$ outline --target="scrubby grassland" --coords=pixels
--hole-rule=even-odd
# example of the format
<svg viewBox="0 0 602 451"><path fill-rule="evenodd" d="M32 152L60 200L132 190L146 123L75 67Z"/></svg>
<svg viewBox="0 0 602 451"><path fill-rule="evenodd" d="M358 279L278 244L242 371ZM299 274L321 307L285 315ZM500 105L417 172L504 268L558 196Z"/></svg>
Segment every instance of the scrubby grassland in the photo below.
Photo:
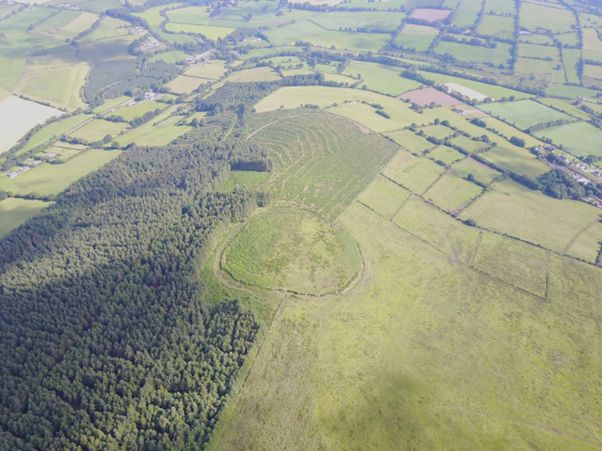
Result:
<svg viewBox="0 0 602 451"><path fill-rule="evenodd" d="M277 170L264 186L275 196L287 204L293 204L310 210L326 218L336 217L344 206L352 200L391 156L397 147L383 138L376 135L363 133L356 125L342 118L330 114L289 112L282 115L261 126L252 136L250 142L266 147Z"/></svg>
<svg viewBox="0 0 602 451"><path fill-rule="evenodd" d="M52 203L35 200L29 200L17 198L8 198L0 201L0 238L9 232L30 219L38 215L41 210L52 204Z"/></svg>
<svg viewBox="0 0 602 451"><path fill-rule="evenodd" d="M222 268L236 280L251 286L317 296L340 291L349 285L361 268L361 260L356 244L349 235L335 226L327 223L310 213L297 209L274 208L254 216L229 245L222 259Z"/></svg>

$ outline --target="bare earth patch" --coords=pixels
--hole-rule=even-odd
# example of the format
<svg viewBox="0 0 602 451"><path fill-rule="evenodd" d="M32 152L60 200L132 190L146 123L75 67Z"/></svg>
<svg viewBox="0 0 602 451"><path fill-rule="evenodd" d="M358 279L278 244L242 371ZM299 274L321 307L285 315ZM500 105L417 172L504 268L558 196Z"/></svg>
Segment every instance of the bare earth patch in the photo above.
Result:
<svg viewBox="0 0 602 451"><path fill-rule="evenodd" d="M462 103L453 97L434 88L429 87L408 92L399 97L402 99L411 102L420 106L426 106L432 103L442 106L454 106Z"/></svg>

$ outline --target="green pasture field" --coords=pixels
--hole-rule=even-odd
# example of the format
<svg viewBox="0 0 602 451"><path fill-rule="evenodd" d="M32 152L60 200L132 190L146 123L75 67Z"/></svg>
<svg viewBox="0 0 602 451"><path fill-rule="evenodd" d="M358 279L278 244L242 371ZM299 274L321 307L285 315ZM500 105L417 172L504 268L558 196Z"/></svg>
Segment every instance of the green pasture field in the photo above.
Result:
<svg viewBox="0 0 602 451"><path fill-rule="evenodd" d="M54 154L54 161L64 162L63 163L80 154L89 148L85 147L87 146L72 144L60 141L42 151L37 153L36 156L43 159L50 158L50 154Z"/></svg>
<svg viewBox="0 0 602 451"><path fill-rule="evenodd" d="M410 24L406 24L402 29L395 37L393 41L395 45L419 51L426 51L438 34L438 30L433 27L422 25Z"/></svg>
<svg viewBox="0 0 602 451"><path fill-rule="evenodd" d="M399 12L382 12L378 11L372 12L365 11L355 12L336 11L334 12L320 13L312 16L309 20L315 24L326 29L336 31L343 29L348 29L355 30L360 29L375 32L394 32L400 25L406 14Z"/></svg>
<svg viewBox="0 0 602 451"><path fill-rule="evenodd" d="M594 65L585 65L584 70L584 76L589 77L597 79L602 79L602 66Z"/></svg>
<svg viewBox="0 0 602 451"><path fill-rule="evenodd" d="M128 128L128 124L117 122L112 122L101 119L94 119L81 127L69 134L69 136L91 143L102 140L106 135L110 135L113 138L120 134Z"/></svg>
<svg viewBox="0 0 602 451"><path fill-rule="evenodd" d="M427 125L429 126L421 127L420 131L424 132L426 136L437 138L442 140L455 134L455 131L445 126L441 125Z"/></svg>
<svg viewBox="0 0 602 451"><path fill-rule="evenodd" d="M80 42L93 43L116 39L127 42L131 41L131 36L129 36L128 27L128 23L124 21L106 16L101 19L99 26L89 34L84 37Z"/></svg>
<svg viewBox="0 0 602 451"><path fill-rule="evenodd" d="M269 41L276 45L289 45L301 40L309 42L314 45L329 48L333 46L339 49L366 50L371 50L376 51L384 47L391 37L389 34L383 34L356 32L333 31L322 28L308 20L299 20L278 28L269 30L264 33L267 37Z"/></svg>
<svg viewBox="0 0 602 451"><path fill-rule="evenodd" d="M411 193L389 179L379 174L374 179L370 185L359 195L357 199L387 219L392 219L403 204L410 196Z"/></svg>
<svg viewBox="0 0 602 451"><path fill-rule="evenodd" d="M233 191L235 187L246 187L252 189L262 185L268 178L270 174L268 172L248 171L231 171L220 187L220 191L229 192Z"/></svg>
<svg viewBox="0 0 602 451"><path fill-rule="evenodd" d="M580 83L579 75L577 71L577 66L581 60L581 52L577 49L563 49L563 66L565 70L567 82L572 83Z"/></svg>
<svg viewBox="0 0 602 451"><path fill-rule="evenodd" d="M352 61L344 70L343 74L355 77L359 76L362 80L361 85L365 85L368 89L385 94L394 95L398 95L421 86L418 82L404 78L399 75L401 71L400 68L396 67L379 64L357 61Z"/></svg>
<svg viewBox="0 0 602 451"><path fill-rule="evenodd" d="M482 6L483 0L462 0L459 5L457 10L454 12L452 24L459 27L471 26L476 22L480 11Z"/></svg>
<svg viewBox="0 0 602 451"><path fill-rule="evenodd" d="M366 127L371 130L378 132L385 132L394 130L408 125L412 122L415 114L410 110L404 111L399 108L394 111L390 111L385 108L384 111L391 115L391 118L386 118L376 113L377 110L368 104L357 102L347 102L330 108L329 106L328 111L345 117ZM407 113L408 117L406 118L404 113Z"/></svg>
<svg viewBox="0 0 602 451"><path fill-rule="evenodd" d="M473 218L478 225L540 245L557 252L566 252L577 257L591 259L593 249L599 249L598 242L600 238L591 225L599 221L599 210L595 207L581 202L570 200L558 200L547 196L537 191L530 190L509 180L496 182L492 191L487 193L462 212L462 218ZM575 240L581 241L579 247L570 249ZM584 253L584 248L590 250Z"/></svg>
<svg viewBox="0 0 602 451"><path fill-rule="evenodd" d="M522 149L509 145L504 147L496 146L489 150L479 155L489 162L494 164L499 167L528 177L534 180L539 176L549 171L548 165L534 158L527 149Z"/></svg>
<svg viewBox="0 0 602 451"><path fill-rule="evenodd" d="M63 191L74 182L84 176L96 170L119 155L120 151L111 150L113 151L96 150L92 149L70 159L66 163L58 164L50 164L44 163L12 179L5 177L0 177L0 189L9 192L16 194L25 195L34 193L44 195L58 194Z"/></svg>
<svg viewBox="0 0 602 451"><path fill-rule="evenodd" d="M324 79L327 81L333 81L339 83L346 83L348 87L349 86L355 85L359 81L349 76L333 73L329 73L327 72L322 74L324 74Z"/></svg>
<svg viewBox="0 0 602 451"><path fill-rule="evenodd" d="M551 81L559 81L564 82L564 74L561 72L556 70L557 62L537 59L518 57L514 70L516 75L530 75L542 81L543 83L547 84Z"/></svg>
<svg viewBox="0 0 602 451"><path fill-rule="evenodd" d="M510 14L514 15L516 12L515 4L506 0L486 0L484 8L484 13L493 13L499 15Z"/></svg>
<svg viewBox="0 0 602 451"><path fill-rule="evenodd" d="M386 133L386 136L394 141L408 151L416 155L422 154L426 151L435 147L435 144L431 143L424 138L407 129Z"/></svg>
<svg viewBox="0 0 602 451"><path fill-rule="evenodd" d="M489 274L500 278L529 292L542 297L545 297L548 258L545 250L533 246L513 239L490 233L484 233L478 247L473 263L475 267ZM503 254L506 258L498 258Z"/></svg>
<svg viewBox="0 0 602 451"><path fill-rule="evenodd" d="M209 62L203 63L194 64L190 66L184 71L184 75L203 78L212 79L218 79L222 77L226 71L225 62L221 60L214 60Z"/></svg>
<svg viewBox="0 0 602 451"><path fill-rule="evenodd" d="M581 121L537 131L533 134L540 138L547 138L557 145L561 145L569 152L577 156L587 156L589 155L602 156L602 148L600 144L602 141L602 130L587 122Z"/></svg>
<svg viewBox="0 0 602 451"><path fill-rule="evenodd" d="M0 238L30 219L36 216L45 208L53 204L51 202L47 202L36 200L31 200L16 198L6 198L0 202Z"/></svg>
<svg viewBox="0 0 602 451"><path fill-rule="evenodd" d="M543 34L527 32L530 34L523 34L519 35L518 43L523 43L536 44L543 45L554 45L554 41L547 34Z"/></svg>
<svg viewBox="0 0 602 451"><path fill-rule="evenodd" d="M165 86L172 92L178 94L189 94L198 89L200 86L209 82L209 80L196 77L192 77L184 75L180 75L169 82Z"/></svg>
<svg viewBox="0 0 602 451"><path fill-rule="evenodd" d="M128 122L136 118L142 117L145 113L152 112L158 109L161 110L166 108L166 105L162 103L154 101L144 101L142 102L138 102L132 105L128 106L123 106L110 113L111 116L117 116L122 118Z"/></svg>
<svg viewBox="0 0 602 451"><path fill-rule="evenodd" d="M439 54L450 54L459 60L468 62L487 63L498 65L506 65L510 57L510 44L498 43L496 48L492 49L481 46L476 46L446 41L440 41L434 51Z"/></svg>
<svg viewBox="0 0 602 451"><path fill-rule="evenodd" d="M109 113L110 110L116 109L119 105L123 104L132 99L132 97L124 96L117 97L105 100L105 102L99 106L94 108L92 112L96 114L103 115Z"/></svg>
<svg viewBox="0 0 602 451"><path fill-rule="evenodd" d="M560 99L540 97L538 100L539 102L554 108L562 111L567 114L576 118L576 119L589 120L590 116L575 105L569 101L564 100Z"/></svg>
<svg viewBox="0 0 602 451"><path fill-rule="evenodd" d="M249 141L266 148L274 164L274 173L265 185L265 189L288 204L295 205L311 210L326 218L334 218L362 190L394 153L397 147L382 137L374 134L366 134L350 121L334 115L316 112L291 112L280 115L258 128L250 136Z"/></svg>
<svg viewBox="0 0 602 451"><path fill-rule="evenodd" d="M150 57L149 60L151 62L164 62L170 64L176 64L180 62L185 60L189 55L181 51L176 50L169 51L158 53Z"/></svg>
<svg viewBox="0 0 602 451"><path fill-rule="evenodd" d="M444 174L423 196L437 206L447 211L452 212L458 211L474 198L481 194L482 190L479 186L454 175Z"/></svg>
<svg viewBox="0 0 602 451"><path fill-rule="evenodd" d="M496 99L513 97L517 99L532 97L532 95L519 91L509 89L489 84L471 80L432 72L418 71L419 74L426 78L441 84L452 83L456 83L460 85L476 91L486 96Z"/></svg>
<svg viewBox="0 0 602 451"><path fill-rule="evenodd" d="M58 138L65 134L74 128L88 120L93 118L91 115L83 114L79 114L58 120L51 123L42 128L38 131L32 134L31 138L27 142L16 154L18 155L28 151L38 146Z"/></svg>
<svg viewBox="0 0 602 451"><path fill-rule="evenodd" d="M598 245L602 239L602 222L597 221L593 223L574 239L570 245L566 249L566 254L577 256L591 262L595 262L600 248L595 246L595 240L598 239Z"/></svg>
<svg viewBox="0 0 602 451"><path fill-rule="evenodd" d="M444 145L436 147L428 152L426 155L429 158L437 162L440 161L446 165L450 165L455 162L464 158L463 154L452 148Z"/></svg>
<svg viewBox="0 0 602 451"><path fill-rule="evenodd" d="M452 144L458 146L464 150L464 151L469 153L473 153L485 148L488 144L481 141L475 141L469 138L462 135L460 135L448 140Z"/></svg>
<svg viewBox="0 0 602 451"><path fill-rule="evenodd" d="M501 173L492 169L486 165L471 158L466 158L452 165L450 173L465 178L472 174L472 175L480 184L489 185L496 179L501 176Z"/></svg>
<svg viewBox="0 0 602 451"><path fill-rule="evenodd" d="M578 86L571 86L555 84L551 84L546 91L547 96L569 99L576 99L577 97L592 98L596 98L598 91Z"/></svg>
<svg viewBox="0 0 602 451"><path fill-rule="evenodd" d="M176 33L188 33L199 34L211 40L216 40L225 38L235 30L232 28L204 25L175 23L173 22L168 22L165 26L166 30Z"/></svg>
<svg viewBox="0 0 602 451"><path fill-rule="evenodd" d="M602 61L602 41L599 37L595 29L587 28L583 30L583 55L585 59L589 59L598 61Z"/></svg>
<svg viewBox="0 0 602 451"><path fill-rule="evenodd" d="M133 13L137 16L145 20L154 33L170 44L194 44L198 41L194 36L183 34L167 33L162 30L160 26L163 23L164 19L160 12L168 8L165 4L158 6L149 8L139 13Z"/></svg>
<svg viewBox="0 0 602 451"><path fill-rule="evenodd" d="M177 121L177 117L171 115L175 112L176 107L171 107L149 121L134 129L130 130L116 138L118 145L124 147L133 143L139 145L160 146L168 144L177 138L192 130L192 127L174 125L173 122Z"/></svg>
<svg viewBox="0 0 602 451"><path fill-rule="evenodd" d="M524 0L521 4L520 19L520 26L529 30L535 30L538 28L544 28L556 33L568 32L575 23L575 18L573 14L559 5L548 6L540 3L531 3Z"/></svg>
<svg viewBox="0 0 602 451"><path fill-rule="evenodd" d="M322 295L340 291L350 284L361 268L361 258L354 240L346 232L310 213L299 209L279 208L271 208L252 217L241 231L228 246L223 255L222 268L234 279L247 285L272 290L282 290L313 295Z"/></svg>
<svg viewBox="0 0 602 451"><path fill-rule="evenodd" d="M229 82L237 82L244 83L248 82L267 81L272 81L280 79L280 77L272 68L268 67L254 67L256 68L246 69L234 72L225 79Z"/></svg>
<svg viewBox="0 0 602 451"><path fill-rule="evenodd" d="M578 45L578 41L577 34L573 31L566 33L555 34L555 38L559 40L562 44L570 46L574 46L577 47Z"/></svg>
<svg viewBox="0 0 602 451"><path fill-rule="evenodd" d="M479 34L492 36L504 39L513 39L514 21L513 17L507 16L484 15L481 20L478 29Z"/></svg>
<svg viewBox="0 0 602 451"><path fill-rule="evenodd" d="M519 56L523 57L534 58L550 58L556 61L559 59L559 53L557 47L553 46L538 45L534 44L524 43L520 43L518 47L518 52Z"/></svg>
<svg viewBox="0 0 602 451"><path fill-rule="evenodd" d="M85 83L89 70L88 64L84 63L72 64L54 65L30 65L16 87L15 91L28 97L50 103L55 106L73 110L85 106L85 102L81 99L80 92Z"/></svg>
<svg viewBox="0 0 602 451"><path fill-rule="evenodd" d="M438 179L442 176L445 171L443 167L426 158L420 157L416 157L404 151L400 151L387 165L381 172L387 177L411 191L418 194L422 194Z"/></svg>
<svg viewBox="0 0 602 451"><path fill-rule="evenodd" d="M480 108L493 116L503 120L516 127L524 130L536 125L550 122L558 120L570 120L571 117L554 109L550 108L532 100L523 100L514 102L494 103L481 105Z"/></svg>

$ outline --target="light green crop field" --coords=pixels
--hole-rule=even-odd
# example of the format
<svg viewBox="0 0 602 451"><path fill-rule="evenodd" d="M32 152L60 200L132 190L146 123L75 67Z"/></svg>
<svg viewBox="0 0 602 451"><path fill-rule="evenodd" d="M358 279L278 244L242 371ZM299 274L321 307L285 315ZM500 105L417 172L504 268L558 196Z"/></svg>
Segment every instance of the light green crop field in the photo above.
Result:
<svg viewBox="0 0 602 451"><path fill-rule="evenodd" d="M128 128L128 124L120 122L112 122L101 119L94 119L87 123L70 134L71 137L83 140L87 142L96 142L102 140L107 134L114 138L119 134Z"/></svg>
<svg viewBox="0 0 602 451"><path fill-rule="evenodd" d="M504 16L484 15L479 25L478 30L479 34L492 36L504 39L510 39L513 37L514 23L513 17L509 16Z"/></svg>
<svg viewBox="0 0 602 451"><path fill-rule="evenodd" d="M395 37L393 43L398 46L405 48L413 49L419 51L425 51L428 49L438 33L437 29L429 26L412 24L406 24L402 29Z"/></svg>
<svg viewBox="0 0 602 451"><path fill-rule="evenodd" d="M440 54L450 54L462 61L482 63L489 63L497 65L503 65L507 64L510 57L510 45L503 43L498 43L496 48L492 49L481 46L476 46L446 41L441 41L434 50Z"/></svg>
<svg viewBox="0 0 602 451"><path fill-rule="evenodd" d="M587 122L575 122L569 124L537 131L535 135L541 138L547 138L557 145L562 145L566 150L575 155L580 156L585 156L589 155L602 156L602 149L600 145L602 141L602 130Z"/></svg>
<svg viewBox="0 0 602 451"><path fill-rule="evenodd" d="M482 190L479 186L454 175L444 174L423 196L435 205L444 210L451 212L455 212L462 209L467 203L481 194Z"/></svg>
<svg viewBox="0 0 602 451"><path fill-rule="evenodd" d="M481 163L471 158L466 158L466 159L459 161L453 165L450 172L464 178L468 177L471 174L480 183L488 185L502 174Z"/></svg>
<svg viewBox="0 0 602 451"><path fill-rule="evenodd" d="M8 198L0 201L0 238L30 219L38 215L40 211L49 206L52 205L52 202L45 202L37 200L29 200L17 198Z"/></svg>
<svg viewBox="0 0 602 451"><path fill-rule="evenodd" d="M554 32L565 32L570 31L571 27L575 24L575 18L573 14L559 5L548 6L540 3L531 3L526 1L521 3L520 20L520 26L530 30L534 30L538 28L544 28ZM542 22L542 18L546 18Z"/></svg>
<svg viewBox="0 0 602 451"><path fill-rule="evenodd" d="M364 133L355 125L349 121L334 115L322 113L284 113L272 121L265 124L251 137L250 141L267 148L277 170L264 187L288 204L293 204L313 211L327 218L335 217L341 210L343 206L349 203L374 176L395 151L396 146L378 135Z"/></svg>
<svg viewBox="0 0 602 451"><path fill-rule="evenodd" d="M383 174L397 183L413 192L420 194L424 193L428 188L442 176L445 171L443 167L426 158L420 157L415 157L404 151L400 151L389 163L384 169Z"/></svg>
<svg viewBox="0 0 602 451"><path fill-rule="evenodd" d="M459 4L458 8L455 12L453 18L452 24L461 27L469 26L473 25L476 21L479 15L482 6L483 0L462 0Z"/></svg>
<svg viewBox="0 0 602 451"><path fill-rule="evenodd" d="M267 211L254 215L224 252L221 264L223 269L234 279L247 285L274 290L281 290L318 296L341 291L349 285L361 269L361 259L357 246L352 238L342 230L303 210L284 208L272 208Z"/></svg>
<svg viewBox="0 0 602 451"><path fill-rule="evenodd" d="M464 158L464 155L458 151L450 147L444 145L440 145L426 153L427 157L435 161L440 161L447 165L449 165L455 162Z"/></svg>
<svg viewBox="0 0 602 451"><path fill-rule="evenodd" d="M498 166L503 169L511 171L528 177L534 180L539 176L549 171L548 166L531 155L528 150L509 146L502 147L498 145L479 155L486 160Z"/></svg>
<svg viewBox="0 0 602 451"><path fill-rule="evenodd" d="M174 51L169 51L158 53L150 57L149 60L151 62L164 62L170 64L176 64L180 62L185 60L188 56L187 54L181 51L177 50L172 50Z"/></svg>
<svg viewBox="0 0 602 451"><path fill-rule="evenodd" d="M525 43L520 43L518 47L518 52L519 56L523 57L534 58L550 58L557 61L559 58L559 53L557 47L553 45L540 45Z"/></svg>
<svg viewBox="0 0 602 451"><path fill-rule="evenodd" d="M372 182L358 197L358 201L364 204L384 217L388 219L392 219L412 193L389 179L381 175L377 175Z"/></svg>
<svg viewBox="0 0 602 451"><path fill-rule="evenodd" d="M319 26L308 20L299 20L284 26L267 31L265 34L270 42L276 45L288 45L293 44L298 40L306 41L318 46L330 48L332 46L341 49L368 50L378 50L385 46L391 37L389 34L381 34L358 32L348 32L327 30Z"/></svg>
<svg viewBox="0 0 602 451"><path fill-rule="evenodd" d="M580 108L569 101L561 99L547 98L543 97L538 99L541 103L552 107L578 119L589 120L589 115L580 109Z"/></svg>
<svg viewBox="0 0 602 451"><path fill-rule="evenodd" d="M410 90L418 88L421 85L416 81L403 78L399 75L401 71L400 68L378 64L358 61L352 61L345 69L343 73L355 77L359 76L362 80L360 86L365 85L368 89L385 94L395 95L399 95Z"/></svg>
<svg viewBox="0 0 602 451"><path fill-rule="evenodd" d="M144 102L139 102L132 105L120 107L114 111L110 113L110 116L118 116L122 118L127 121L130 121L136 118L142 117L146 113L155 111L156 109L162 110L166 108L166 105L162 103L154 101L142 101Z"/></svg>
<svg viewBox="0 0 602 451"><path fill-rule="evenodd" d="M388 137L405 149L414 154L421 154L428 150L434 148L435 144L429 142L423 137L416 134L407 128L402 130L386 133L387 138Z"/></svg>
<svg viewBox="0 0 602 451"><path fill-rule="evenodd" d="M109 151L99 150L92 149L85 152L61 164L49 164L45 163L28 171L12 179L0 175L0 190L23 195L34 193L44 195L48 195L57 194L63 191L70 185L82 177L96 170L119 155L120 151L113 150Z"/></svg>
<svg viewBox="0 0 602 451"><path fill-rule="evenodd" d="M599 210L591 205L571 200L557 200L523 187L511 181L496 182L493 190L480 198L462 212L462 218L473 218L479 225L535 243L557 252L576 252L574 256L586 259L591 259L593 249L599 249L598 242L600 238L592 224L599 222ZM575 240L579 240L579 246L571 249Z"/></svg>
<svg viewBox="0 0 602 451"><path fill-rule="evenodd" d="M230 192L234 190L235 187L246 187L252 189L260 185L267 180L269 176L269 172L247 171L231 171L220 187L220 191Z"/></svg>
<svg viewBox="0 0 602 451"><path fill-rule="evenodd" d="M172 124L162 124L162 122L169 119L170 111L161 114L155 118L137 128L130 130L116 138L118 145L123 147L133 143L142 146L163 146L168 144L193 129L188 126L180 126Z"/></svg>
<svg viewBox="0 0 602 451"><path fill-rule="evenodd" d="M480 108L488 113L513 125L520 129L526 129L539 124L542 124L558 120L571 120L572 118L560 112L532 100L523 100L515 102L493 103L481 105Z"/></svg>

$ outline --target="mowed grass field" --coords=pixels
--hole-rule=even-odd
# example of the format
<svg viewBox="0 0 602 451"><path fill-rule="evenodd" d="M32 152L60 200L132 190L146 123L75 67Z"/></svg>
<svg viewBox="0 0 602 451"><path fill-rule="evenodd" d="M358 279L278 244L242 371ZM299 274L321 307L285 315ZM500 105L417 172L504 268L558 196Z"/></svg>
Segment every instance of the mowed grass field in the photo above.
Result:
<svg viewBox="0 0 602 451"><path fill-rule="evenodd" d="M343 73L350 76L362 78L360 85L366 85L368 89L376 91L384 94L397 95L417 88L421 85L415 81L401 77L399 68L380 64L357 61L352 61L345 69Z"/></svg>
<svg viewBox="0 0 602 451"><path fill-rule="evenodd" d="M52 204L51 202L45 202L37 200L29 200L17 198L8 198L0 201L0 237L4 236L12 230L34 217L38 215L40 211Z"/></svg>

